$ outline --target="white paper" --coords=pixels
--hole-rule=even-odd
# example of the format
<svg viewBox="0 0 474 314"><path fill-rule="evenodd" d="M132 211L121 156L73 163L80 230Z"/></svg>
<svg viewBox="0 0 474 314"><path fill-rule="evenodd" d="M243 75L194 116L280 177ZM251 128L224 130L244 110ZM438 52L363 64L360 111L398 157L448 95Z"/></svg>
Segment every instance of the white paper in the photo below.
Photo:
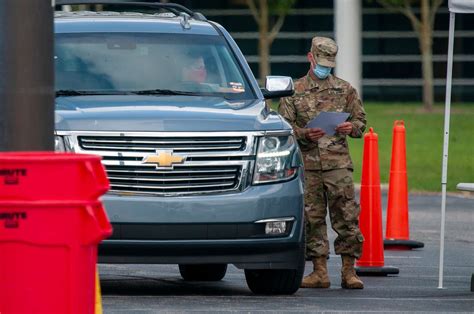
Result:
<svg viewBox="0 0 474 314"><path fill-rule="evenodd" d="M340 124L346 121L350 114L345 112L322 112L310 121L308 123L305 128L321 128L326 134L331 136L335 134L335 128Z"/></svg>

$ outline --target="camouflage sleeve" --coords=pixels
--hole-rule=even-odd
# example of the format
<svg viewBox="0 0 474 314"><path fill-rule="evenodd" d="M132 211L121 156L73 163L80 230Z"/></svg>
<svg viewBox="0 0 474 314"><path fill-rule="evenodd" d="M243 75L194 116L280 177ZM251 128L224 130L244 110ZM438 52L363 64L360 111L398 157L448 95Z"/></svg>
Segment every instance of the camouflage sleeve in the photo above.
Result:
<svg viewBox="0 0 474 314"><path fill-rule="evenodd" d="M349 136L354 138L358 138L362 137L362 135L366 128L366 114L364 109L360 98L356 90L351 87L350 91L347 97L347 106L349 110L350 114L349 121L353 124L353 128L352 132Z"/></svg>
<svg viewBox="0 0 474 314"><path fill-rule="evenodd" d="M279 110L279 114L283 116L287 122L291 125L295 133L296 138L304 144L307 142L305 136L307 131L305 128L301 128L296 125L296 109L294 105L292 97L286 97L280 99Z"/></svg>

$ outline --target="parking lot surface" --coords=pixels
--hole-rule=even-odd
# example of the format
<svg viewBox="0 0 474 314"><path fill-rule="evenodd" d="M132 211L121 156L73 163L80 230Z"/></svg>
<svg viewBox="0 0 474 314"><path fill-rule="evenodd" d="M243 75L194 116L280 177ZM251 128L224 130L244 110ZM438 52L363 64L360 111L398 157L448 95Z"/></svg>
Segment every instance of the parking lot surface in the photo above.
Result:
<svg viewBox="0 0 474 314"><path fill-rule="evenodd" d="M230 265L226 278L219 282L186 282L181 279L177 265L100 265L101 282L103 294L104 313L154 313L185 312L202 313L217 312L272 313L301 312L305 313L326 312L358 312L363 313L378 312L461 312L470 313L474 312L474 292L470 291L471 275L474 271L474 199L466 197L448 196L447 203L444 282L444 289L438 289L438 277L441 197L437 195L410 195L410 225L411 239L424 242L425 248L411 251L385 251L385 265L398 267L400 271L399 275L387 277L362 277L366 288L362 290L346 290L340 288L340 270L341 262L339 256L331 255L328 263L331 282L331 289L301 289L293 296L254 296L247 287L243 272ZM306 263L306 273L311 272L311 262ZM383 203L385 208L386 200L384 195Z"/></svg>

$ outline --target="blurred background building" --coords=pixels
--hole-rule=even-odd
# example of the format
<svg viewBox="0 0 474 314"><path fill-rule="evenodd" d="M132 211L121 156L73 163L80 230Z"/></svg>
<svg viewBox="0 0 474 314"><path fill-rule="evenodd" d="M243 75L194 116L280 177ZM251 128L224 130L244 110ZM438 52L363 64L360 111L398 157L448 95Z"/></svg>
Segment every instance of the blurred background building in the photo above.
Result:
<svg viewBox="0 0 474 314"><path fill-rule="evenodd" d="M364 100L401 101L421 101L422 96L421 61L417 36L407 18L401 14L388 11L373 1L361 0L362 39L361 43L362 79ZM308 69L308 63L305 55L309 50L311 38L317 35L335 38L335 9L333 0L297 0L287 16L281 29L271 47L270 55L271 75L287 75L297 78L305 75ZM231 33L246 57L256 77L258 77L258 46L259 34L256 23L247 5L245 0L229 0L225 1L213 0L177 0L169 2L179 3L202 13L209 19L220 23ZM474 18L468 15L458 15L456 21L456 30L453 78L453 101L474 101ZM444 102L449 16L446 0L436 14L433 37L433 63L435 94L435 101Z"/></svg>

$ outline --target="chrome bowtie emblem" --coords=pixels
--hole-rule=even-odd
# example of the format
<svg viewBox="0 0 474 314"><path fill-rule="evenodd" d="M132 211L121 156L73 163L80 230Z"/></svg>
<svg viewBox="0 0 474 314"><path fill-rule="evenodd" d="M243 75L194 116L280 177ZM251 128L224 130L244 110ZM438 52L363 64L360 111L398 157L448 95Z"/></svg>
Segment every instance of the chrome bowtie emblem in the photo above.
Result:
<svg viewBox="0 0 474 314"><path fill-rule="evenodd" d="M173 169L175 164L183 164L187 157L180 154L173 154L173 150L157 150L155 154L147 155L142 159L142 163L147 164L155 164L157 169L169 169L167 170Z"/></svg>

